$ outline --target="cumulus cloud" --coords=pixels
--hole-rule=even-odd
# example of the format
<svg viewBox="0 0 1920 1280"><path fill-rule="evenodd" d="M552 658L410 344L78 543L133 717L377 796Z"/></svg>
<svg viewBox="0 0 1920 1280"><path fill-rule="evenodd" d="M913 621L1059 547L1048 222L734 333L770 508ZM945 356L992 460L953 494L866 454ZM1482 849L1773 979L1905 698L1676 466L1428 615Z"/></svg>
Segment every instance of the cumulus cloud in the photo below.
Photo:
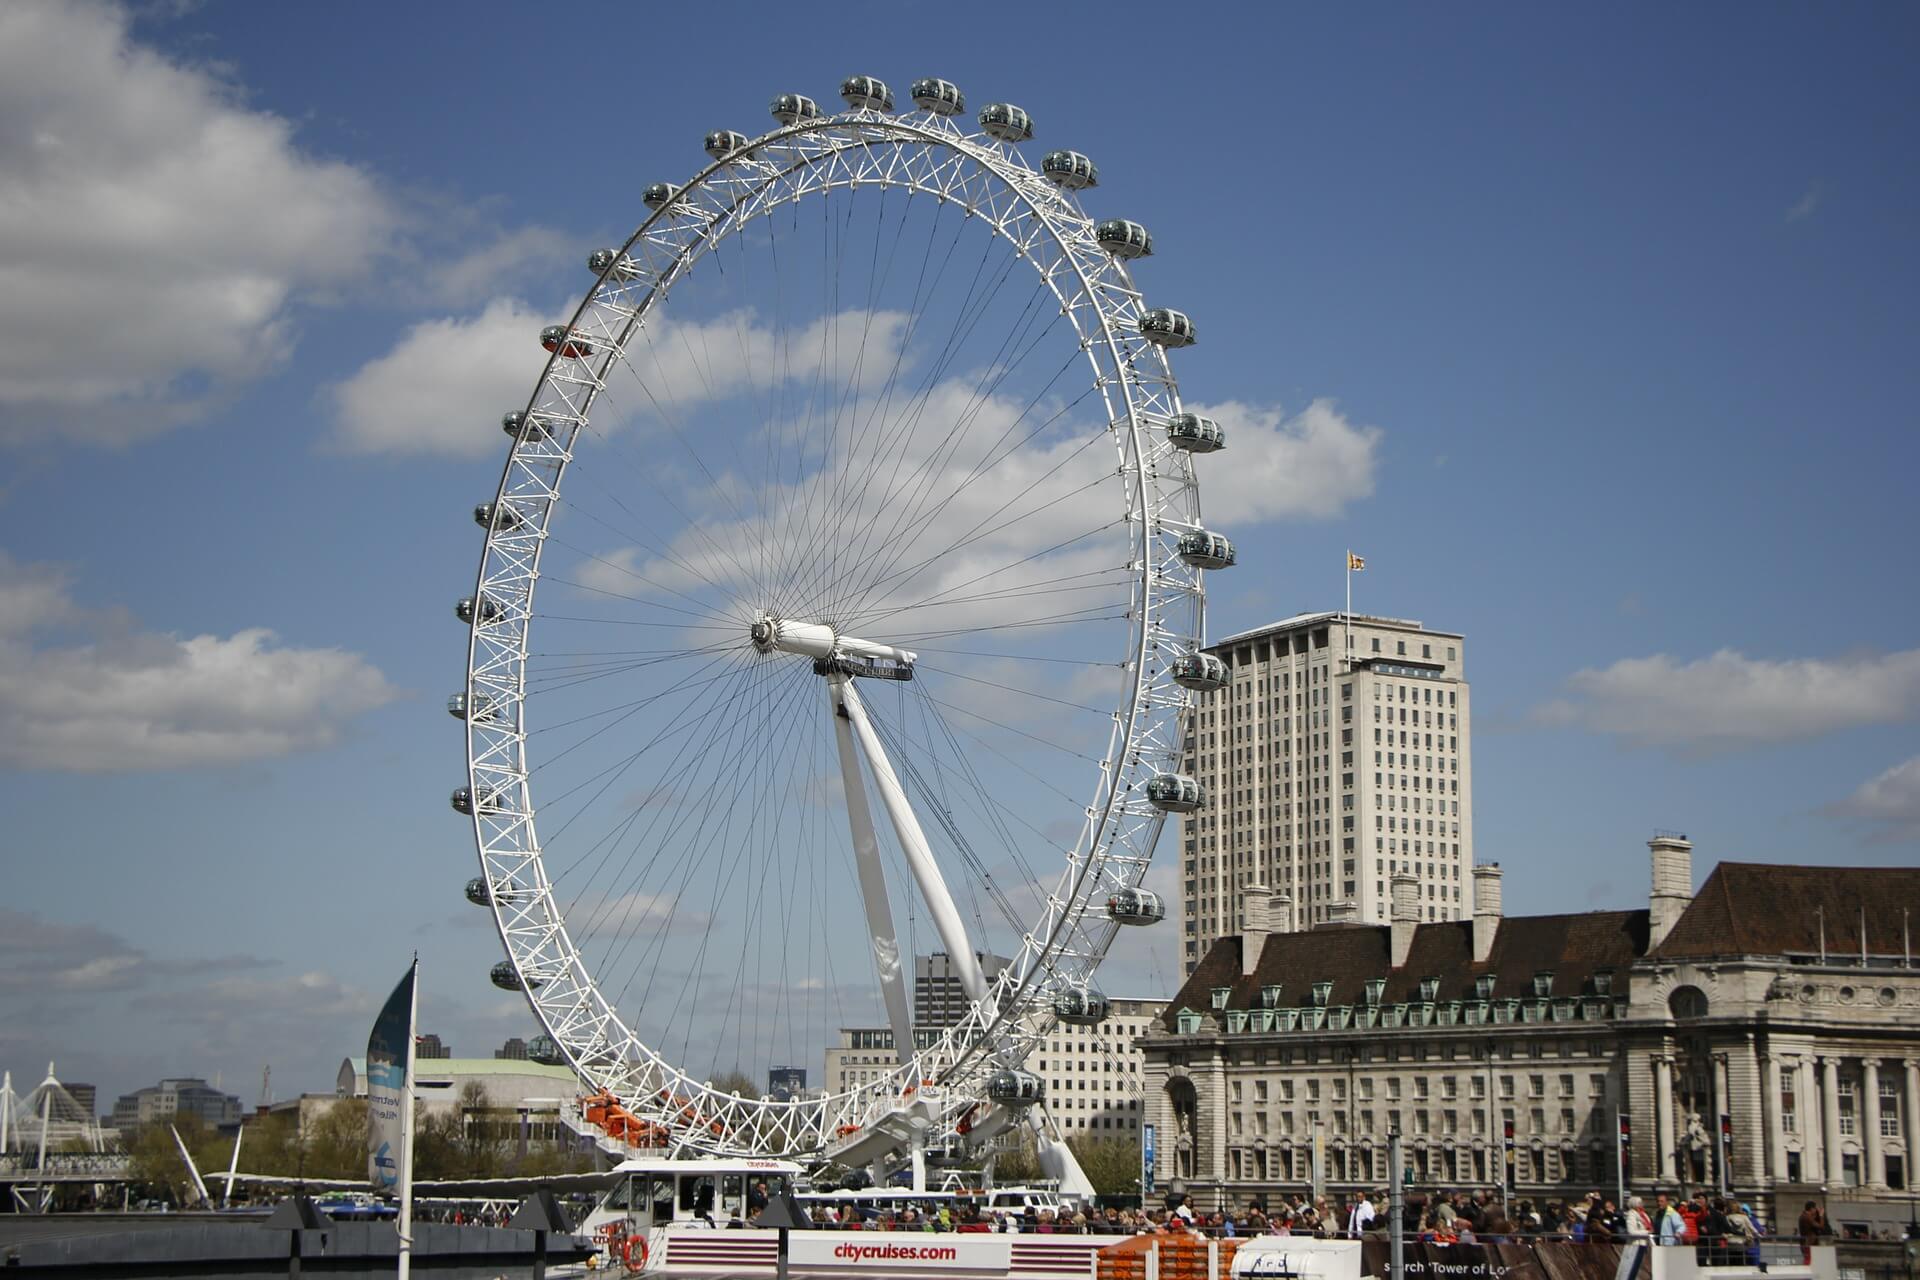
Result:
<svg viewBox="0 0 1920 1280"><path fill-rule="evenodd" d="M1536 709L1535 718L1542 723L1571 725L1620 737L1632 745L1657 747L1684 754L1706 754L1814 737L1847 728L1904 721L1920 710L1920 649L1833 659L1755 659L1728 648L1707 657L1684 662L1664 654L1620 660L1607 668L1579 670L1566 681L1570 695Z"/></svg>
<svg viewBox="0 0 1920 1280"><path fill-rule="evenodd" d="M1863 819L1875 827L1875 839L1891 841L1920 840L1920 755L1890 768L1864 783L1848 798L1827 807L1824 811L1831 816Z"/></svg>
<svg viewBox="0 0 1920 1280"><path fill-rule="evenodd" d="M1219 420L1227 434L1228 452L1198 461L1207 520L1221 523L1330 518L1340 515L1348 505L1372 495L1381 428L1353 423L1331 399L1316 399L1298 414L1289 415L1277 406L1255 406L1235 401L1213 406L1190 405L1193 412Z"/></svg>
<svg viewBox="0 0 1920 1280"><path fill-rule="evenodd" d="M0 765L82 772L166 769L257 760L331 745L356 716L392 701L399 693L365 658L339 650L282 646L267 629L249 628L228 636L178 636L136 630L123 615L82 610L67 593L65 578L45 566L21 565L0 552L0 634L10 641L0 652Z"/></svg>
<svg viewBox="0 0 1920 1280"><path fill-rule="evenodd" d="M68 438L122 443L184 421L280 363L293 343L293 303L300 295L365 279L401 217L369 173L301 150L287 119L242 106L232 88L205 70L188 67L132 42L122 8L23 1L0 6L0 410L0 438L44 437L51 422Z"/></svg>

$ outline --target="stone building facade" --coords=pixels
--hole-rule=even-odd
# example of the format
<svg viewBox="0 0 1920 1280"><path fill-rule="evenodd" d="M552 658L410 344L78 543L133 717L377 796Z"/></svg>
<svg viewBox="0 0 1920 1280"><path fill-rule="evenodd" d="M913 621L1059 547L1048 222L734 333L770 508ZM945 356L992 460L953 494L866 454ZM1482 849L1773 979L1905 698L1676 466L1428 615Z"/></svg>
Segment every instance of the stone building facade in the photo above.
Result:
<svg viewBox="0 0 1920 1280"><path fill-rule="evenodd" d="M1396 876L1394 920L1386 927L1338 923L1291 935L1272 928L1273 897L1257 885L1244 900L1242 933L1216 941L1143 1043L1146 1119L1157 1127L1158 1179L1182 1178L1202 1203L1237 1203L1307 1186L1317 1165L1325 1188L1335 1194L1384 1186L1387 1133L1400 1131L1419 1186L1497 1186L1506 1170L1506 1126L1513 1126L1512 1192L1546 1199L1618 1184L1619 1118L1630 1117L1626 1178L1635 1191L1728 1186L1772 1216L1824 1195L1837 1222L1905 1219L1920 1112L1920 981L1906 943L1909 917L1920 914L1920 870L1721 864L1693 894L1690 845L1680 836L1652 840L1653 882L1647 909L1504 918L1498 866L1475 867L1475 918L1427 922L1415 881Z"/></svg>

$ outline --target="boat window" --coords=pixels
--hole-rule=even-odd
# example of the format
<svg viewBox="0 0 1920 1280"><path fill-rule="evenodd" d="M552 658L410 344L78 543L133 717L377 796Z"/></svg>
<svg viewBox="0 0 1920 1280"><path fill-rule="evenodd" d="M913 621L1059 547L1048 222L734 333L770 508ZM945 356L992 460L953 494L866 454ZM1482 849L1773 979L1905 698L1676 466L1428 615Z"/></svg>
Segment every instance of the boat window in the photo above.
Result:
<svg viewBox="0 0 1920 1280"><path fill-rule="evenodd" d="M679 1206L683 1216L711 1216L715 1200L715 1179L711 1176L684 1176L680 1179Z"/></svg>
<svg viewBox="0 0 1920 1280"><path fill-rule="evenodd" d="M744 1196L744 1178L738 1174L728 1174L723 1176L721 1201L725 1216L729 1218L745 1218Z"/></svg>

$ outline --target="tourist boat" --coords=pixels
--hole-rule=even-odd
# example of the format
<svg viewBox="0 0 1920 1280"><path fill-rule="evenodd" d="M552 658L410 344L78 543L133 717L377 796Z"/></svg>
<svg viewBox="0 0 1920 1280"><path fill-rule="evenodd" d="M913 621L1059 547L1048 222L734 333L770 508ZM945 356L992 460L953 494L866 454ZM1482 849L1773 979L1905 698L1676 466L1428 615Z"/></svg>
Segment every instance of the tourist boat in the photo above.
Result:
<svg viewBox="0 0 1920 1280"><path fill-rule="evenodd" d="M791 1194L809 1216L813 1206L834 1206L839 1214L867 1218L901 1206L936 1210L966 1200L991 1213L1061 1205L1055 1192L1044 1188L1005 1187L971 1196L950 1191L911 1191L895 1188L829 1192L797 1191L804 1171L798 1163L776 1159L677 1159L651 1157L626 1160L611 1173L615 1181L579 1229L602 1245L609 1266L634 1274L669 1272L675 1275L774 1275L778 1266L779 1230L747 1226L749 1196L761 1182L770 1200ZM1094 1253L1121 1238L1109 1235L840 1229L790 1231L787 1273L797 1276L889 1275L1046 1278L1091 1275Z"/></svg>

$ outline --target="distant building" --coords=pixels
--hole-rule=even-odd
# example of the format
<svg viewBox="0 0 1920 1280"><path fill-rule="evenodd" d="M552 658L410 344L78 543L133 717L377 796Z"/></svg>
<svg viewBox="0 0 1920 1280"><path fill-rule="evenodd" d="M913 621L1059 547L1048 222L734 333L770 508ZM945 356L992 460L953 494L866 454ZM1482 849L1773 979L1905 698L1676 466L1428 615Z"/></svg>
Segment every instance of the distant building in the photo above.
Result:
<svg viewBox="0 0 1920 1280"><path fill-rule="evenodd" d="M112 1112L111 1125L124 1131L155 1123L171 1123L190 1118L214 1128L236 1124L241 1118L241 1100L212 1087L202 1078L167 1078L155 1085L119 1097Z"/></svg>
<svg viewBox="0 0 1920 1280"><path fill-rule="evenodd" d="M900 1065L892 1029L881 1028L840 1028L838 1042L825 1050L823 1085L829 1093L845 1092L881 1079ZM915 1030L916 1045L923 1049L937 1042L943 1032L939 1027Z"/></svg>
<svg viewBox="0 0 1920 1280"><path fill-rule="evenodd" d="M778 1100L785 1101L804 1095L807 1087L807 1073L805 1067L789 1066L773 1066L769 1068L768 1095Z"/></svg>
<svg viewBox="0 0 1920 1280"><path fill-rule="evenodd" d="M446 1059L452 1056L450 1050L436 1033L425 1033L416 1037L416 1059Z"/></svg>
<svg viewBox="0 0 1920 1280"><path fill-rule="evenodd" d="M477 1083L486 1093L488 1109L503 1110L530 1108L538 1115L557 1111L580 1093L580 1083L570 1068L523 1060L494 1058L480 1059L442 1057L417 1062L418 1104L422 1114L459 1109L461 1093L469 1083ZM341 1098L366 1096L365 1058L344 1059L336 1076L336 1095Z"/></svg>
<svg viewBox="0 0 1920 1280"><path fill-rule="evenodd" d="M1470 872L1473 865L1470 711L1462 635L1428 630L1418 621L1325 612L1300 615L1223 639L1206 650L1226 663L1231 684L1197 701L1182 768L1204 787L1204 804L1181 821L1181 905L1185 969L1189 974L1220 939L1240 929L1239 905L1250 885L1270 886L1272 931L1285 932L1342 922L1386 924L1393 904L1388 884L1395 874L1412 873L1421 921L1461 920L1471 915Z"/></svg>
<svg viewBox="0 0 1920 1280"><path fill-rule="evenodd" d="M1068 1134L1138 1138L1142 1118L1142 1085L1144 1061L1138 1042L1168 1006L1165 998L1112 998L1108 1018L1095 1027L1058 1024L1035 1050L1025 1066L1045 1081L1047 1110Z"/></svg>
<svg viewBox="0 0 1920 1280"><path fill-rule="evenodd" d="M68 1093L85 1113L86 1119L90 1122L97 1116L97 1087L89 1083L80 1083L62 1082Z"/></svg>
<svg viewBox="0 0 1920 1280"><path fill-rule="evenodd" d="M956 1025L972 1007L950 956L943 951L916 957L913 999L915 1028L942 1028ZM977 952L976 959L989 986L1010 963L1005 957Z"/></svg>
<svg viewBox="0 0 1920 1280"><path fill-rule="evenodd" d="M518 1037L508 1038L501 1048L495 1051L493 1057L500 1060L516 1060L521 1061L528 1060L530 1056L527 1042L523 1039Z"/></svg>

